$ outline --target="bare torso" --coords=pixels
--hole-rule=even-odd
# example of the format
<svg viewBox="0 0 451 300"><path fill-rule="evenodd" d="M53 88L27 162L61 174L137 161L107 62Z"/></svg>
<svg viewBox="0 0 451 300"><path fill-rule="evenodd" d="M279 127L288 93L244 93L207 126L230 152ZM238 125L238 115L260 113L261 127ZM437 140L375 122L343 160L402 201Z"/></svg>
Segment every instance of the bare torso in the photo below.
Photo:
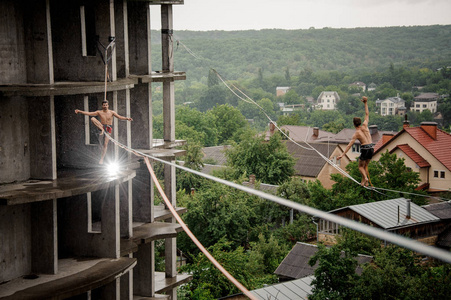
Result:
<svg viewBox="0 0 451 300"><path fill-rule="evenodd" d="M109 110L103 111L105 110L98 110L97 112L98 117L99 115L100 121L103 125L112 125L113 123L113 121L114 111L107 109Z"/></svg>
<svg viewBox="0 0 451 300"><path fill-rule="evenodd" d="M372 140L371 135L367 126L365 125L367 124L363 124L357 128L356 129L356 133L355 131L354 137L360 141L361 145L365 145L373 143L372 142Z"/></svg>

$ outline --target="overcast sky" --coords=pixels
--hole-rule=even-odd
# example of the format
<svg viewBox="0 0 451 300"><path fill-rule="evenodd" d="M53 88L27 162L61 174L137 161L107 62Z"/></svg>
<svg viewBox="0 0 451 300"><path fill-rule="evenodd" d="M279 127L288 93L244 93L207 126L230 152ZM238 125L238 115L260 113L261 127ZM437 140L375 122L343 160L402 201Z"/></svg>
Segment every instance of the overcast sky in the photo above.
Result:
<svg viewBox="0 0 451 300"><path fill-rule="evenodd" d="M311 27L320 28L326 27L339 28L373 27L451 24L451 0L185 0L185 5L173 5L174 30L193 30L197 31L218 30L239 30L275 28L280 29L307 29ZM159 6L152 6L152 29L160 29Z"/></svg>

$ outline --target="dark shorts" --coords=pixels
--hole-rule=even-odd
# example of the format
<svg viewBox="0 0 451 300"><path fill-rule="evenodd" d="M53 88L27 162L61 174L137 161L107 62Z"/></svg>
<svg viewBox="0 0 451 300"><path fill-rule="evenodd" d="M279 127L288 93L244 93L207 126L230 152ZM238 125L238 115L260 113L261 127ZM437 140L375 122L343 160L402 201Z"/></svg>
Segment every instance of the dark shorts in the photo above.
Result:
<svg viewBox="0 0 451 300"><path fill-rule="evenodd" d="M103 124L103 127L106 132L110 134L112 133L112 129L113 129L112 125L107 125Z"/></svg>
<svg viewBox="0 0 451 300"><path fill-rule="evenodd" d="M374 153L373 144L368 144L370 145L362 145L360 149L360 151L361 155L360 155L359 159L363 161L372 159L373 153Z"/></svg>

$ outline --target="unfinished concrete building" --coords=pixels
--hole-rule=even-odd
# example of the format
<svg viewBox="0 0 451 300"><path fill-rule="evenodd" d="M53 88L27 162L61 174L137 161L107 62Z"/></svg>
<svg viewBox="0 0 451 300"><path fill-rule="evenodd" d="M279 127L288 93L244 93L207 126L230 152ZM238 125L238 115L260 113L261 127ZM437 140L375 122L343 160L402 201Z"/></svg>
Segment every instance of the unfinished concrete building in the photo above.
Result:
<svg viewBox="0 0 451 300"><path fill-rule="evenodd" d="M0 6L0 199L0 299L176 299L178 286L191 280L190 276L176 273L176 235L182 230L165 207L154 205L154 187L143 160L110 143L106 161L121 161L120 172L112 176L99 164L99 130L89 121L89 117L74 113L75 109L94 111L100 109L106 95L111 108L120 115L134 118L133 122L114 120L112 137L127 146L172 162L182 151L174 149L184 143L175 139L174 81L186 79L184 72L175 72L172 56L172 17L173 5L183 4L183 0L66 0L1 0ZM164 140L154 140L152 134L152 82L163 82ZM162 65L151 66L150 13L154 4L161 6L161 21ZM164 191L175 206L175 167L164 165ZM165 272L155 272L155 244L156 240L165 240ZM108 74L105 93L105 70Z"/></svg>

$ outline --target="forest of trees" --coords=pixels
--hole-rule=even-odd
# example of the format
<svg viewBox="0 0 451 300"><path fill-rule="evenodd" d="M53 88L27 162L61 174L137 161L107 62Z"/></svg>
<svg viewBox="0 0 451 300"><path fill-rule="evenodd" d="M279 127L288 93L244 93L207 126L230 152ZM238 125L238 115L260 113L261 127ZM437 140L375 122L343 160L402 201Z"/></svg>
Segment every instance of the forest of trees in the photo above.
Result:
<svg viewBox="0 0 451 300"><path fill-rule="evenodd" d="M277 185L278 196L325 211L351 205L400 197L398 193L390 192L385 196L366 190L339 175L331 176L336 183L331 189L325 189L320 182L305 182L292 176L294 163L280 135L274 135L268 143L263 143L261 134L266 130L270 119L281 125L313 126L336 133L345 128L352 128L352 116L364 116L363 106L359 100L362 95L369 97L370 125L376 124L380 130L400 131L404 119L399 116L379 116L374 101L400 95L409 109L414 97L421 92L434 92L440 95L438 110L443 116L442 129L449 132L451 121L451 26L417 26L413 27L338 29L223 31L198 32L184 31L173 34L175 70L186 71L187 81L176 81L176 138L186 140L186 156L181 158L189 168L200 170L204 163L201 150L205 146L232 145L227 153L228 166L213 175L242 184L250 174L258 174L259 182ZM274 271L296 242L315 240L316 228L310 216L297 212L291 224L289 209L183 171L177 170L177 205L189 209L182 217L192 231L226 269L250 290L278 282ZM312 299L350 299L362 294L369 299L420 299L423 294L429 299L441 299L451 284L451 270L449 265L439 263L418 265L416 253L395 247L380 247L381 242L352 233L345 234L337 246L329 249L322 247L312 261L319 260L320 267L335 261L336 267L317 274ZM179 299L214 299L238 292L198 250L185 234L180 234L177 247L188 257L188 264L179 270L193 274L193 280L179 290ZM386 152L378 162L371 162L369 168L373 185L387 189L417 193L418 173L407 171L403 160ZM316 99L321 91L337 91L341 99L335 111L315 110L307 98ZM162 96L159 84L153 84L154 138L161 138L163 134ZM373 255L375 263L366 267L361 277L353 273L354 261L347 259L357 253ZM410 124L416 126L423 121L434 121L434 115L426 110L422 113L408 112ZM303 104L305 108L287 116L282 115L278 103ZM374 91L363 91L349 85L356 80L378 86ZM351 162L345 170L356 179L360 177L356 162ZM276 98L277 86L292 87L286 95ZM153 50L153 69L158 70L160 63L159 51ZM416 196L411 200L420 205L427 203L424 197ZM164 253L164 245L156 245L160 253ZM153 47L158 47L159 39L155 38ZM331 275L337 282L329 281Z"/></svg>

